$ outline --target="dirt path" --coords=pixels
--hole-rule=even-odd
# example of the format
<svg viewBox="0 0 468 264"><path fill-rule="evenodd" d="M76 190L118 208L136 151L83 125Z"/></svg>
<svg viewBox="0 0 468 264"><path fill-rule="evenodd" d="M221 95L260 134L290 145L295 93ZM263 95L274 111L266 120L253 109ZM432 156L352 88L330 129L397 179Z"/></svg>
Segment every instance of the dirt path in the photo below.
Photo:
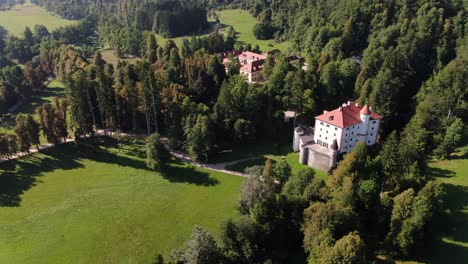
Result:
<svg viewBox="0 0 468 264"><path fill-rule="evenodd" d="M206 164L195 161L190 158L187 154L180 151L171 150L170 153L175 157L185 162L197 167L204 168L210 170L228 174L233 175L244 177L248 177L247 174L229 170L226 169L227 166L234 164L238 162L246 161L254 158L243 159L235 161L223 163L211 164ZM8 159L0 158L0 164L9 160L16 159L26 156L28 156L28 153L23 152L19 152ZM39 146L39 150L42 150L50 148L55 146L52 144L45 145ZM61 142L59 144L69 143L70 142L74 142L76 138L71 138ZM30 148L30 155L38 152L38 148ZM104 130L98 130L96 135L105 135ZM129 134L125 133L120 133L121 136L134 136ZM164 142L165 140L163 137L162 139Z"/></svg>

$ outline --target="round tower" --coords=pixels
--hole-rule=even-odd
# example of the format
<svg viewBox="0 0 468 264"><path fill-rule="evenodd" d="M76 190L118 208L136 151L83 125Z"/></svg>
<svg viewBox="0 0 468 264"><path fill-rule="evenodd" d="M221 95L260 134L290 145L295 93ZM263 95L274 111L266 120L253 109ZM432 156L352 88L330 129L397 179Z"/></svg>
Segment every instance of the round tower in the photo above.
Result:
<svg viewBox="0 0 468 264"><path fill-rule="evenodd" d="M370 118L371 112L369 106L366 104L360 111L360 117L361 119L364 124L368 124Z"/></svg>

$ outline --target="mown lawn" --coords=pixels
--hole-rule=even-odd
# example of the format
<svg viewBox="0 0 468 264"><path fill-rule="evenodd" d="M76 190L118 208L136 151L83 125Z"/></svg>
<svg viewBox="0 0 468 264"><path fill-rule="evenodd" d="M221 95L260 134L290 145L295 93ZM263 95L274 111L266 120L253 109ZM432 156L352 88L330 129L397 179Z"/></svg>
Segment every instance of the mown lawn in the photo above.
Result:
<svg viewBox="0 0 468 264"><path fill-rule="evenodd" d="M145 169L144 148L141 144L133 143L118 144L110 139L100 139L102 147L77 147L73 144L62 145L42 153L0 166L0 263L150 263L157 253L167 256L172 249L181 247L188 238L194 225L201 225L216 233L221 222L230 217L236 217L235 207L238 199L243 178L192 167L183 163L173 162L165 173L157 173Z"/></svg>
<svg viewBox="0 0 468 264"><path fill-rule="evenodd" d="M36 24L41 24L47 27L48 30L51 31L59 27L64 26L71 24L77 23L77 21L70 20L64 19L58 16L52 14L48 12L44 9L38 6L30 4L27 4L23 6L15 6L12 10L4 11L0 11L0 26L4 27L10 34L17 35L21 35L24 31L27 26L32 30Z"/></svg>
<svg viewBox="0 0 468 264"><path fill-rule="evenodd" d="M4 117L0 126L0 133L14 133L16 116L21 113L30 114L34 114L37 121L38 120L37 113L37 108L46 102L52 103L54 96L59 98L64 96L65 92L63 83L56 80L54 80L49 83L45 89L39 91L31 97L31 99L25 102L21 105L14 111L10 113ZM41 134L41 143L46 143L46 138Z"/></svg>
<svg viewBox="0 0 468 264"><path fill-rule="evenodd" d="M219 17L220 22L225 29L230 25L234 27L234 28L237 33L238 41L244 44L250 43L253 46L258 44L261 50L265 52L274 49L278 49L282 51L286 51L290 47L290 43L286 42L278 43L273 40L257 40L253 33L253 29L254 25L259 22L249 12L245 10L236 9L234 10L227 10L217 11L216 13Z"/></svg>

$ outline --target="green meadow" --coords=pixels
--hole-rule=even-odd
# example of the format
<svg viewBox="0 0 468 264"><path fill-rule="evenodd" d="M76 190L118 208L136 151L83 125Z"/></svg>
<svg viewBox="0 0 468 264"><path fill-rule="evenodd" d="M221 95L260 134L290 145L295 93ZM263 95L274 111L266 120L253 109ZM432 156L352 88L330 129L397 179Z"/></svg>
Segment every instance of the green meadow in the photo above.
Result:
<svg viewBox="0 0 468 264"><path fill-rule="evenodd" d="M216 13L219 17L220 22L225 28L230 25L232 25L237 33L238 41L244 44L250 43L253 47L257 43L262 51L268 51L274 49L278 49L282 51L287 51L290 46L289 42L278 43L273 40L257 40L253 33L253 29L254 25L258 22L249 12L245 10L236 9L234 10L227 10L217 11Z"/></svg>
<svg viewBox="0 0 468 264"><path fill-rule="evenodd" d="M35 25L40 24L46 26L49 31L51 31L59 27L64 26L71 24L77 23L77 21L68 20L52 14L48 12L44 9L38 6L30 4L20 6L15 6L12 10L4 11L0 11L0 26L4 27L10 34L17 35L22 35L26 27L30 27L32 30Z"/></svg>
<svg viewBox="0 0 468 264"><path fill-rule="evenodd" d="M236 217L236 206L243 178L197 168L174 160L163 174L146 170L143 145L128 141L119 144L112 138L99 138L96 146L77 146L73 143L65 144L16 161L0 164L0 263L150 263L158 253L168 256L172 250L183 246L188 239L194 225L204 226L216 235L221 223L231 217Z"/></svg>

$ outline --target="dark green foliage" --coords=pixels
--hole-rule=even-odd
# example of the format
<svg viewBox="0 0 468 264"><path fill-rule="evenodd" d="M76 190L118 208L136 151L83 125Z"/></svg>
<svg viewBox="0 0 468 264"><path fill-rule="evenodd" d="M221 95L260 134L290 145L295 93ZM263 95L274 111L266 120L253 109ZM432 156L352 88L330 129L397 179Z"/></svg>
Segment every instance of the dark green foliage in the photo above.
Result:
<svg viewBox="0 0 468 264"><path fill-rule="evenodd" d="M154 133L147 137L146 142L146 164L149 169L159 171L164 169L167 163L170 159L170 154L163 142L162 143L159 134Z"/></svg>
<svg viewBox="0 0 468 264"><path fill-rule="evenodd" d="M291 176L284 186L283 191L284 194L289 195L294 195L301 196L303 195L306 188L312 182L314 178L315 172L313 169L307 168L308 169L301 170L298 174L294 175Z"/></svg>
<svg viewBox="0 0 468 264"><path fill-rule="evenodd" d="M197 226L195 226L192 231L191 239L187 242L184 255L185 263L190 264L204 264L219 263L222 256L219 248L216 242L212 236L207 230Z"/></svg>

